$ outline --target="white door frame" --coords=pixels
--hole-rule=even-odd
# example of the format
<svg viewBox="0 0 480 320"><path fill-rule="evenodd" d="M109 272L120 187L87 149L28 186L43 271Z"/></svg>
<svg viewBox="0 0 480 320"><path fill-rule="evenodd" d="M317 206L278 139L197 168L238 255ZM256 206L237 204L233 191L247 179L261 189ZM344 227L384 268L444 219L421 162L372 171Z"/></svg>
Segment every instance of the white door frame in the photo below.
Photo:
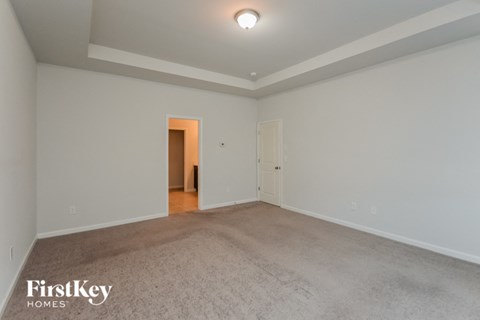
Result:
<svg viewBox="0 0 480 320"><path fill-rule="evenodd" d="M199 210L203 210L203 121L202 117L192 116L175 115L171 114L166 114L165 131L165 173L165 187L166 192L165 197L166 200L165 209L166 214L169 215L169 149L169 120L171 119L198 120L198 186L198 206Z"/></svg>
<svg viewBox="0 0 480 320"><path fill-rule="evenodd" d="M283 174L284 170L283 155L283 123L282 119L276 119L272 120L264 121L257 122L257 160L256 158L257 166L257 198L260 202L260 165L259 161L260 157L260 125L265 123L276 122L278 123L278 140L279 164L281 168L279 174L279 206L283 208Z"/></svg>

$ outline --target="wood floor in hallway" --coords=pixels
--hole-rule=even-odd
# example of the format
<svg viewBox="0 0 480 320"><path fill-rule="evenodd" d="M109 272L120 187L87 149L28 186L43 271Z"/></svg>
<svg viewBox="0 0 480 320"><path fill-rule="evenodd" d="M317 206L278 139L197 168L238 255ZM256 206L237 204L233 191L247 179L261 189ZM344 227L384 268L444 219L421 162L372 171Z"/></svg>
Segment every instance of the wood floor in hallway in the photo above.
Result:
<svg viewBox="0 0 480 320"><path fill-rule="evenodd" d="M198 192L185 192L182 190L174 189L169 191L169 214L183 213L188 212L192 212L198 210Z"/></svg>

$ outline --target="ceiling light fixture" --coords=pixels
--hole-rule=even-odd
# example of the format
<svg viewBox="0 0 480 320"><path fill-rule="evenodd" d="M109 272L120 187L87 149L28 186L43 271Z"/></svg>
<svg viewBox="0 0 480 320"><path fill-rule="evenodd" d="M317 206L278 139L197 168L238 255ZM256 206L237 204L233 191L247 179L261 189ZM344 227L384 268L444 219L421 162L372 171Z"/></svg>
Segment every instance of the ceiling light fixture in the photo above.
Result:
<svg viewBox="0 0 480 320"><path fill-rule="evenodd" d="M235 14L235 19L240 26L241 27L248 30L254 27L258 21L260 17L258 13L255 11L251 9L243 9Z"/></svg>

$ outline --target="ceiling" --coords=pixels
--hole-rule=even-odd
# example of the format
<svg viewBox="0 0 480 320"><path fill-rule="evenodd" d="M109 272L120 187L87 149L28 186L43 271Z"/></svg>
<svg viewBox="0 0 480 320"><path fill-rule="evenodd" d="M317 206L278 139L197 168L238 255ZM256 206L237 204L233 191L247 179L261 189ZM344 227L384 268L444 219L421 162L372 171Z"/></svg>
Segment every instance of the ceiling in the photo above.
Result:
<svg viewBox="0 0 480 320"><path fill-rule="evenodd" d="M480 34L480 0L401 0L364 0L360 1L342 0L208 0L28 0L11 0L15 11L37 58L41 62L109 73L253 97L260 97L328 78L454 41ZM243 30L234 22L233 15L242 8L254 8L262 16L253 30ZM257 76L252 78L250 72L256 72Z"/></svg>

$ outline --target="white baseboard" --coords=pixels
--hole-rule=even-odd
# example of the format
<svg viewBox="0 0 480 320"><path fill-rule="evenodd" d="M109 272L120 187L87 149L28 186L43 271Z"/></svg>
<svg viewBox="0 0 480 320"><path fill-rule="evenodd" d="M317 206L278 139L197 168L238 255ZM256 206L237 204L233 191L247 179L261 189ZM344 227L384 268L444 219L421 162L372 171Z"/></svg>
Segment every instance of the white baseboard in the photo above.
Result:
<svg viewBox="0 0 480 320"><path fill-rule="evenodd" d="M190 188L192 189L188 189L184 192L194 192L198 191L194 188Z"/></svg>
<svg viewBox="0 0 480 320"><path fill-rule="evenodd" d="M298 213L306 215L323 220L354 229L379 236L385 238L424 249L458 259L477 264L480 264L480 257L466 253L442 247L413 239L379 230L347 221L334 218L328 216L287 205L282 205L282 208Z"/></svg>
<svg viewBox="0 0 480 320"><path fill-rule="evenodd" d="M40 239L70 234L88 231L110 227L132 223L144 221L159 218L165 217L169 216L165 213L156 214L132 218L103 223L99 224L65 229L47 232L42 233L38 233L37 238Z"/></svg>
<svg viewBox="0 0 480 320"><path fill-rule="evenodd" d="M30 246L24 256L21 264L20 264L15 276L12 280L10 285L7 291L7 294L3 301L1 302L0 307L0 319L2 318L6 308L7 304L11 297L13 293L19 278L22 272L35 244L37 240L36 236L30 245Z"/></svg>
<svg viewBox="0 0 480 320"><path fill-rule="evenodd" d="M178 185L180 186L169 186L169 190L172 189L184 189L184 186L182 185Z"/></svg>
<svg viewBox="0 0 480 320"><path fill-rule="evenodd" d="M217 208L225 207L234 205L241 204L258 201L258 199L256 198L249 198L251 199L246 199L234 201L227 202L221 203L216 204L206 205L201 208L201 210L207 210Z"/></svg>
<svg viewBox="0 0 480 320"><path fill-rule="evenodd" d="M120 220L98 224L79 227L58 230L40 233L37 234L37 238L41 239L64 235L72 234L82 232L94 230L116 226L121 225L138 222L159 218L167 217L169 215L165 213L161 213L152 215ZM247 199L216 204L212 205L203 206L200 210L205 210L222 207L245 203L257 201L257 198L250 198L252 199Z"/></svg>

